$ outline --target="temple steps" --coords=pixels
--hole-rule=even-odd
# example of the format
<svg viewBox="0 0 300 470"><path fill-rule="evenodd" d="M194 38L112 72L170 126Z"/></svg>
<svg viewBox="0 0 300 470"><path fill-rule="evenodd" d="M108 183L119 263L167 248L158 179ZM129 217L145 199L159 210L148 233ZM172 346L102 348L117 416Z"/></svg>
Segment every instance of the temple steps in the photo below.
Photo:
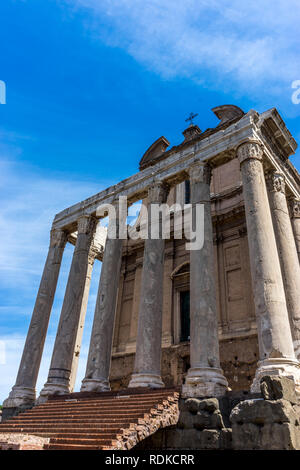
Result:
<svg viewBox="0 0 300 470"><path fill-rule="evenodd" d="M71 395L56 397L0 424L0 433L13 433L30 434L50 438L49 444L44 446L44 450L96 450L120 447L129 448L124 445L126 432L136 433L136 440L138 441L136 426L149 426L150 421L158 416L162 417L171 410L176 414L176 409L179 396L177 389L144 390L130 390L119 393L114 392L96 393L75 393Z"/></svg>

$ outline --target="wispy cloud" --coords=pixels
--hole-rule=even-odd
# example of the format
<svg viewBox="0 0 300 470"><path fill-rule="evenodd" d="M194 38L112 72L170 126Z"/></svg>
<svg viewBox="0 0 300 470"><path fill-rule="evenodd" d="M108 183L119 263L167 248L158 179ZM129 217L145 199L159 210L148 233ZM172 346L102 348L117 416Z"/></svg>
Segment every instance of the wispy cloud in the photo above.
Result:
<svg viewBox="0 0 300 470"><path fill-rule="evenodd" d="M215 83L230 79L233 84L237 83L244 88L255 88L267 83L268 92L272 86L274 92L278 91L278 82L289 84L298 77L300 68L299 45L300 4L298 0L268 0L244 2L236 0L188 0L176 2L172 0L146 0L142 2L138 0L66 0L68 4L76 8L85 8L93 12L89 22L85 15L86 25L94 35L111 46L119 47L125 50L139 62L167 79L175 77L188 77L203 83L208 86Z"/></svg>

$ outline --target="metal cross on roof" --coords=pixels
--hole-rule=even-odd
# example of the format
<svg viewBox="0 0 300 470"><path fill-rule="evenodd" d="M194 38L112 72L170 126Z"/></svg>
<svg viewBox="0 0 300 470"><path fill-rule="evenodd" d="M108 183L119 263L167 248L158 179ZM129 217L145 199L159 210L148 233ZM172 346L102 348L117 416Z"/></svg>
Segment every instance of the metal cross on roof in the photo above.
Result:
<svg viewBox="0 0 300 470"><path fill-rule="evenodd" d="M190 125L191 125L195 124L193 123L193 119L197 116L198 116L198 113L194 114L192 111L189 116L185 121L188 122L190 121Z"/></svg>

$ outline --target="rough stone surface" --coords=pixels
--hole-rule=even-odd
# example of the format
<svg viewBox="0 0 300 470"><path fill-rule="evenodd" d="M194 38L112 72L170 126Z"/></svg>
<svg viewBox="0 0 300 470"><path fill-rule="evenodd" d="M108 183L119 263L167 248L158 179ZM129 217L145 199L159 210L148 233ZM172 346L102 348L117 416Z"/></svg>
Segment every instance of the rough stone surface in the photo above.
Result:
<svg viewBox="0 0 300 470"><path fill-rule="evenodd" d="M0 433L0 450L42 450L45 444L49 443L49 438L43 438L38 436L26 434L10 433Z"/></svg>
<svg viewBox="0 0 300 470"><path fill-rule="evenodd" d="M256 400L246 400L239 404L233 409L230 417L232 424L233 449L238 450L300 450L300 437L299 414L289 401L285 400L277 400L273 401L261 399Z"/></svg>
<svg viewBox="0 0 300 470"><path fill-rule="evenodd" d="M155 435L145 441L139 448L146 449L191 449L212 450L231 449L231 430L225 427L217 398L203 399L190 398L185 400L181 399L179 403L180 412L177 427L167 428L162 432L161 430Z"/></svg>
<svg viewBox="0 0 300 470"><path fill-rule="evenodd" d="M299 401L299 397L298 399L295 389L294 381L286 377L274 376L267 376L262 378L261 383L261 392L265 400L278 400L283 399L288 401L296 405Z"/></svg>

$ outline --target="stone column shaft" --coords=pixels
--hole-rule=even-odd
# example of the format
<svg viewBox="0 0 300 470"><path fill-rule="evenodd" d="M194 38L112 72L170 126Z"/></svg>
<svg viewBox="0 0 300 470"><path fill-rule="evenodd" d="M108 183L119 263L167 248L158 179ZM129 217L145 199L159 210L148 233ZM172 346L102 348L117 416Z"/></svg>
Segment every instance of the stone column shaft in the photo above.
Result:
<svg viewBox="0 0 300 470"><path fill-rule="evenodd" d="M287 306L289 314L292 335L295 353L298 360L300 357L300 267L287 203L285 192L285 180L283 174L272 171L266 176L270 204L276 240L281 267Z"/></svg>
<svg viewBox="0 0 300 470"><path fill-rule="evenodd" d="M83 333L88 302L89 296L90 286L92 273L95 260L95 256L91 252L91 256L89 258L88 267L84 292L82 302L80 316L79 324L77 334L75 345L71 370L70 379L70 392L73 392L75 386L77 374L79 359L81 347Z"/></svg>
<svg viewBox="0 0 300 470"><path fill-rule="evenodd" d="M291 202L291 221L295 240L296 248L297 249L299 264L300 262L300 200L295 198L293 198Z"/></svg>
<svg viewBox="0 0 300 470"><path fill-rule="evenodd" d="M295 357L283 284L278 254L267 193L262 162L263 152L259 142L248 142L238 147L238 156L241 168L249 247L252 283L257 321L260 360L252 387L252 391L258 391L260 380L263 375L288 375L294 377L295 383L299 385L299 364Z"/></svg>
<svg viewBox="0 0 300 470"><path fill-rule="evenodd" d="M199 227L199 221L196 226L204 231L204 243L202 248L191 247L190 252L190 368L187 374L185 383L182 390L184 397L218 396L225 393L228 385L220 367L218 333L218 322L216 300L216 288L214 259L213 238L211 211L210 191L211 169L207 164L195 163L190 169L191 200L193 220L196 215L196 205L204 204L204 226Z"/></svg>
<svg viewBox="0 0 300 470"><path fill-rule="evenodd" d="M36 395L35 389L40 366L51 311L55 293L63 254L67 238L67 234L61 230L52 230L49 249L36 300L20 364L16 382L8 398L2 406L12 408L32 405L35 401Z"/></svg>
<svg viewBox="0 0 300 470"><path fill-rule="evenodd" d="M114 239L107 237L104 253L99 285L96 304L92 331L85 378L82 383L81 391L101 391L110 390L109 378L115 316L118 288L118 283L120 276L120 272L122 256L122 246L123 240L118 238Z"/></svg>
<svg viewBox="0 0 300 470"><path fill-rule="evenodd" d="M147 387L158 388L164 386L161 377L161 359L162 325L163 287L164 257L164 251L165 243L161 232L158 239L151 238L151 230L151 215L155 205L158 205L166 201L168 189L164 184L159 182L151 187L148 192L148 238L145 240L141 288L139 314L134 372L128 387Z"/></svg>
<svg viewBox="0 0 300 470"><path fill-rule="evenodd" d="M69 393L70 389L70 377L77 335L82 307L83 298L86 286L86 281L89 263L90 251L96 227L96 218L88 216L82 216L78 222L78 233L64 299L53 352L47 381L42 390L40 395L39 402L44 401L50 395L54 394Z"/></svg>

